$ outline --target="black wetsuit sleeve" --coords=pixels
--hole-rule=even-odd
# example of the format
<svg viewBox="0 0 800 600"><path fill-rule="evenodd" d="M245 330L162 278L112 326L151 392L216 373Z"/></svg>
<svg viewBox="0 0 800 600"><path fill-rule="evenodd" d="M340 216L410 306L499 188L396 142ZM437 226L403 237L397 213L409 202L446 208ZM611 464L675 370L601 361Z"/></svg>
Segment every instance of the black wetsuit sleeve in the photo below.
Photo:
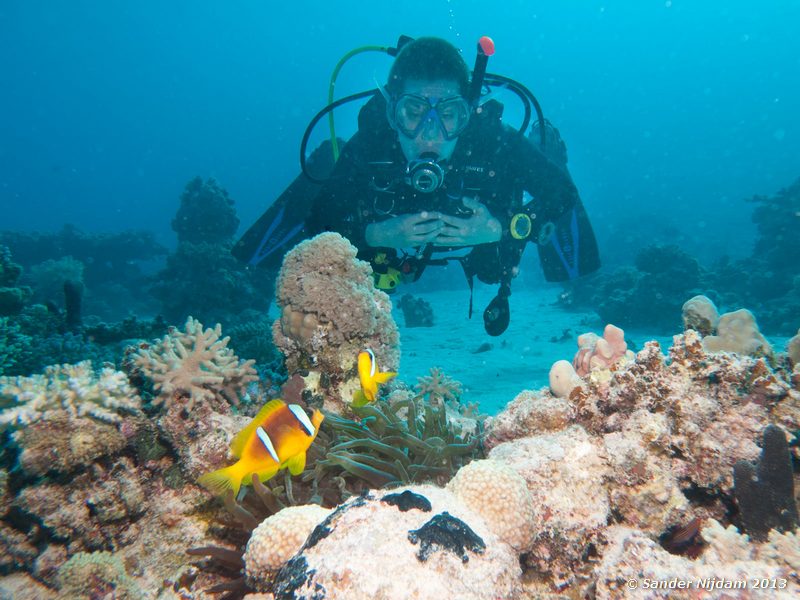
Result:
<svg viewBox="0 0 800 600"><path fill-rule="evenodd" d="M578 191L569 174L539 151L529 139L513 131L509 136L510 159L512 163L512 172L523 190L528 192L533 198L531 205L532 218L536 230L547 222L556 220L575 206L579 197Z"/></svg>
<svg viewBox="0 0 800 600"><path fill-rule="evenodd" d="M364 142L358 132L344 147L331 175L313 201L310 213L306 219L306 229L310 236L327 231L337 232L346 238L361 251L367 248L365 237L365 226L359 214L359 208L364 202L368 189L368 182L364 169L359 167L359 158L363 153Z"/></svg>

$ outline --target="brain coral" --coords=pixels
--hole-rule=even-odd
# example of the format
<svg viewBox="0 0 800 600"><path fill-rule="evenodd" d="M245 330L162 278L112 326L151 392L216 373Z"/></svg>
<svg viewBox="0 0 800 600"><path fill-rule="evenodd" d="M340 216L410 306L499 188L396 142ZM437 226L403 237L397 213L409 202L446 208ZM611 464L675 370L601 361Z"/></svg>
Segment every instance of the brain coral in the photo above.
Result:
<svg viewBox="0 0 800 600"><path fill-rule="evenodd" d="M352 369L358 352L368 347L373 350L378 359L381 370L396 370L399 362L399 339L397 327L391 316L391 303L388 296L373 285L369 263L356 259L356 248L337 233L324 233L299 244L286 255L277 283L277 300L282 312L280 320L273 325L274 342L286 357L287 367L291 372L301 368L314 367L335 378Z"/></svg>
<svg viewBox="0 0 800 600"><path fill-rule="evenodd" d="M285 508L264 520L252 533L244 554L245 572L251 586L258 589L263 588L270 579L270 575L282 567L301 547L312 530L327 517L331 510L312 504L311 505L293 506Z"/></svg>
<svg viewBox="0 0 800 600"><path fill-rule="evenodd" d="M500 462L492 460L476 460L461 468L452 480L448 483L447 488L469 507L479 513L497 536L520 553L530 550L534 536L533 524L534 518L533 501L525 479L512 468Z"/></svg>

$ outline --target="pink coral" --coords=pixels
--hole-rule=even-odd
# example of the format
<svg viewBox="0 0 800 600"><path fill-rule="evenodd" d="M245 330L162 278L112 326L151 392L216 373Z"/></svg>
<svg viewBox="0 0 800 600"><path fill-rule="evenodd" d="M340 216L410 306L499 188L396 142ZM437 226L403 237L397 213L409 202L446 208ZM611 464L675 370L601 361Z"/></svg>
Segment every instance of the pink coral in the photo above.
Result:
<svg viewBox="0 0 800 600"><path fill-rule="evenodd" d="M579 349L573 360L573 365L578 375L582 377L588 374L594 369L609 369L625 358L631 358L624 337L624 331L609 323L605 328L602 338L591 332L580 335L577 340Z"/></svg>

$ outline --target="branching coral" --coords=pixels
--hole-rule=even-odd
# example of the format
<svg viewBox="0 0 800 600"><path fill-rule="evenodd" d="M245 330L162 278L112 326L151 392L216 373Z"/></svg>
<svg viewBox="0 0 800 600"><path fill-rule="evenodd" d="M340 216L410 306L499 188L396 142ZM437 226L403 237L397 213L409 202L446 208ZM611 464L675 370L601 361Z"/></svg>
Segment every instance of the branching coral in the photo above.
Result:
<svg viewBox="0 0 800 600"><path fill-rule="evenodd" d="M73 365L54 365L46 368L44 374L27 377L0 377L0 426L24 426L64 411L72 417L90 417L107 423L120 423L123 413L139 413L141 401L132 389L125 374L106 366L96 374L90 360Z"/></svg>
<svg viewBox="0 0 800 600"><path fill-rule="evenodd" d="M460 382L449 377L439 368L433 367L430 371L430 375L419 377L416 386L418 394L429 397L431 403L443 403L448 402L458 406L462 392L462 386Z"/></svg>
<svg viewBox="0 0 800 600"><path fill-rule="evenodd" d="M161 340L152 346L140 348L134 363L152 380L158 395L152 402L157 405L170 404L176 400L185 401L187 410L191 410L196 402L205 401L213 402L221 400L238 405L240 395L246 384L257 379L257 375L252 366L253 360L241 361L228 346L229 337L221 338L221 327L218 323L214 329L204 329L200 322L190 317L186 323L184 333L173 329Z"/></svg>

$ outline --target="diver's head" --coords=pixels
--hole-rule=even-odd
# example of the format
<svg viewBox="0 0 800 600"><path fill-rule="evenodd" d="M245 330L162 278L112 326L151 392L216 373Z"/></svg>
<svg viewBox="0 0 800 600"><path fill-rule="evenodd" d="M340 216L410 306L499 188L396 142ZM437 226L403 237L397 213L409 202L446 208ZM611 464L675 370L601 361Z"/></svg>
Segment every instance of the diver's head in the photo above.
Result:
<svg viewBox="0 0 800 600"><path fill-rule="evenodd" d="M389 73L389 80L386 86L387 100L387 116L390 124L398 133L401 147L408 160L418 159L422 154L434 154L444 160L451 156L458 138L469 122L471 108L465 97L469 84L469 70L459 51L447 41L439 38L425 37L407 43L398 54Z"/></svg>

